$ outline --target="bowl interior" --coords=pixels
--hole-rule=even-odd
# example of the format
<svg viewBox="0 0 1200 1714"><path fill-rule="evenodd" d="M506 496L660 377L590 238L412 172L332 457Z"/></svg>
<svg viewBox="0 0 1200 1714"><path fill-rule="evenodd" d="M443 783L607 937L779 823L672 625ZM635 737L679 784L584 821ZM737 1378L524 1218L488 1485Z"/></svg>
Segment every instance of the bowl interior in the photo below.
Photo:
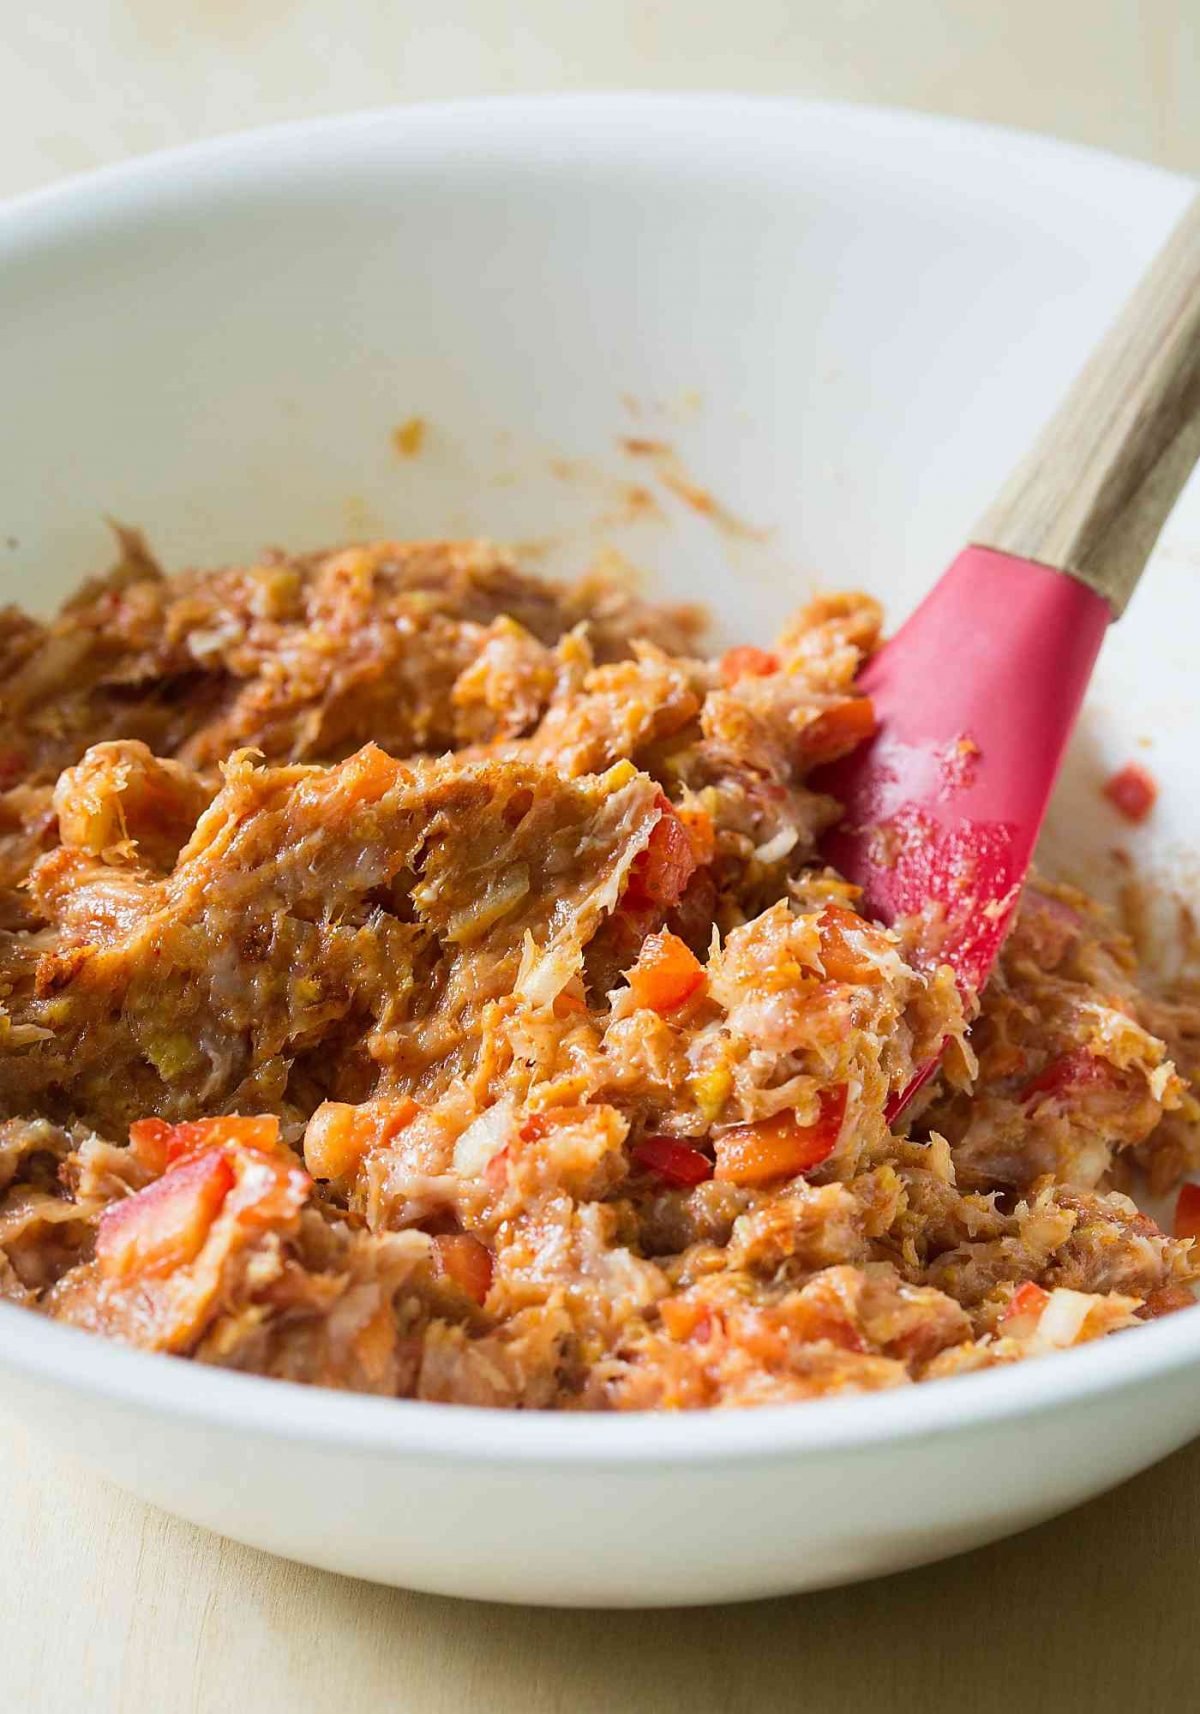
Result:
<svg viewBox="0 0 1200 1714"><path fill-rule="evenodd" d="M1182 182L1151 170L1010 135L874 113L730 100L643 100L633 97L419 110L275 132L185 152L14 205L0 220L0 339L8 405L0 424L0 594L43 608L107 557L105 515L141 526L168 566L248 557L270 543L297 548L370 535L486 534L522 545L534 566L576 571L600 558L654 589L707 602L723 634L760 639L815 586L866 585L899 617L943 567L1164 233L1187 193ZM1200 849L1200 806L1187 793L1200 493L1194 486L1169 526L1147 585L1110 643L1047 839L1054 865L1109 891L1125 877L1116 847L1178 884L1188 884L1187 848ZM1146 761L1165 787L1152 827L1133 837L1096 790L1107 769L1133 757ZM417 417L425 427L419 451L404 455L394 431Z"/></svg>

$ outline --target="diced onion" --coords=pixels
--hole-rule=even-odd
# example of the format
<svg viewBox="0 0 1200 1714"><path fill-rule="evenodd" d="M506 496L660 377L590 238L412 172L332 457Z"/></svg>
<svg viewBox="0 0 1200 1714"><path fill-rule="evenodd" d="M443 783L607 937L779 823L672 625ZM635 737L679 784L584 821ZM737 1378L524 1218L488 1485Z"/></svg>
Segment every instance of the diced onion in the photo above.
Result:
<svg viewBox="0 0 1200 1714"><path fill-rule="evenodd" d="M487 1109L466 1128L456 1141L453 1158L454 1170L462 1177L471 1178L480 1176L494 1156L507 1144L512 1122L512 1107L510 1102L502 1101Z"/></svg>
<svg viewBox="0 0 1200 1714"><path fill-rule="evenodd" d="M791 826L782 828L770 839L755 848L754 854L757 860L764 864L771 864L784 858L794 849L799 837L798 829Z"/></svg>
<svg viewBox="0 0 1200 1714"><path fill-rule="evenodd" d="M1045 1349L1064 1349L1076 1343L1095 1300L1092 1295L1065 1288L1057 1288L1051 1293L1049 1302L1043 1310L1037 1325L1036 1344Z"/></svg>
<svg viewBox="0 0 1200 1714"><path fill-rule="evenodd" d="M1176 1068L1171 1060L1163 1060L1150 1075L1149 1082L1150 1092L1154 1100L1161 1103L1171 1080L1176 1074Z"/></svg>
<svg viewBox="0 0 1200 1714"><path fill-rule="evenodd" d="M514 987L514 994L536 1005L550 1006L582 967L582 953L577 944L549 948L543 952L527 930L524 939L521 962Z"/></svg>

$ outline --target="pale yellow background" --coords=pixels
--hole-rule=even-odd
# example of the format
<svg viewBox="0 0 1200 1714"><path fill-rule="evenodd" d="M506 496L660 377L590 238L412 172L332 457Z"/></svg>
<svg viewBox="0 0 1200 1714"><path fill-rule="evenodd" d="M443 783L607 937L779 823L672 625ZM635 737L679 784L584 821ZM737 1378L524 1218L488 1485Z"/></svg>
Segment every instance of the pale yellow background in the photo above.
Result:
<svg viewBox="0 0 1200 1714"><path fill-rule="evenodd" d="M480 1607L372 1588L275 1561L179 1524L115 1492L0 1421L0 1703L5 1711L226 1714L475 1714L727 1714L909 1714L1190 1709L1200 1706L1200 1445L1085 1510L1005 1545L881 1584L752 1607L680 1614L555 1614ZM422 97L609 86L744 88L904 104L1048 131L1200 171L1200 0L578 0L30 0L0 0L0 195L123 156L252 123Z"/></svg>

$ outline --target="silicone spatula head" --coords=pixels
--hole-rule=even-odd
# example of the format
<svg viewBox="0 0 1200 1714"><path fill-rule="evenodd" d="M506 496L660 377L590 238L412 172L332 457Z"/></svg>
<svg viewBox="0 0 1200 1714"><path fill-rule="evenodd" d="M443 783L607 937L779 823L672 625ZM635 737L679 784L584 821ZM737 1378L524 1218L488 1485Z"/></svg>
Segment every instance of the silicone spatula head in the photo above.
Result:
<svg viewBox="0 0 1200 1714"><path fill-rule="evenodd" d="M819 775L818 784L842 801L846 813L826 841L827 858L862 889L863 910L886 923L923 917L934 956L951 965L965 993L981 989L1001 948L1106 627L1125 605L1174 502L1200 454L1200 202L1193 202L1165 248L967 548L909 620L866 667L860 682L874 701L878 732L865 746Z"/></svg>
<svg viewBox="0 0 1200 1714"><path fill-rule="evenodd" d="M827 859L862 888L866 913L888 922L925 917L932 945L968 991L981 988L998 953L1024 880L1064 752L1110 617L1107 602L1084 584L1034 563L973 546L961 553L929 597L865 670L860 681L874 705L879 730L870 744L824 772L819 783L844 803L844 818L826 841Z"/></svg>

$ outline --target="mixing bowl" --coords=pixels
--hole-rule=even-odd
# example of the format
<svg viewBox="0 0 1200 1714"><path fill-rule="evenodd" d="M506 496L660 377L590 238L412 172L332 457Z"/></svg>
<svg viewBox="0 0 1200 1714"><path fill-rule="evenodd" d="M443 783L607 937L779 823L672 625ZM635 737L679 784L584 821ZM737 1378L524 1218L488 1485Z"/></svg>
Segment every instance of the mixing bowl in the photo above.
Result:
<svg viewBox="0 0 1200 1714"><path fill-rule="evenodd" d="M1189 187L1150 168L1002 132L880 112L738 99L602 96L404 110L250 134L111 170L11 204L0 213L0 594L42 607L106 560L107 516L140 526L169 567L373 535L487 534L522 544L532 566L578 570L597 559L663 593L706 602L720 631L758 640L816 585L866 585L899 617L937 574L1166 231ZM318 1565L423 1589L512 1601L645 1605L749 1597L861 1578L959 1551L1074 1505L1165 1455L1200 1429L1200 1315L1191 1311L1062 1356L895 1393L738 1413L613 1418L499 1413L320 1392L123 1350L5 1306L0 1309L2 1400L34 1429L152 1502L244 1541ZM1110 639L1047 843L1057 869L1105 889L1123 872L1118 846L1165 888L1188 885L1188 850L1200 850L1200 800L1190 786L1200 514L1193 489L1178 509L1133 609ZM1136 754L1164 788L1153 822L1133 838L1096 790L1106 771Z"/></svg>

